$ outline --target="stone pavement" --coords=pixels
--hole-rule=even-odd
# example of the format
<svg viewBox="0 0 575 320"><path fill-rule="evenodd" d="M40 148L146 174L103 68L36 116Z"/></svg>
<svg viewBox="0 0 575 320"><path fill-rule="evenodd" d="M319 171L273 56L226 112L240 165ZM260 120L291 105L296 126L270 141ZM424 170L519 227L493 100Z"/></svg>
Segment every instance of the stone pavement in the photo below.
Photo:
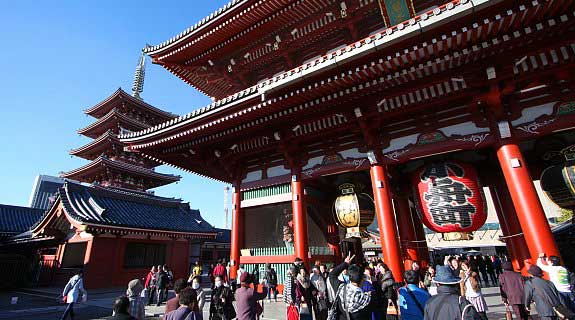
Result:
<svg viewBox="0 0 575 320"><path fill-rule="evenodd" d="M65 309L65 305L56 302L62 288L37 288L35 289L22 289L4 293L0 293L0 320L8 319L35 320L49 320L58 319ZM88 290L88 302L79 304L76 308L76 319L101 319L111 314L113 299L124 292L123 288L101 290ZM488 317L491 320L505 319L505 308L501 301L498 287L483 288L483 293L489 306ZM263 320L285 320L285 305L278 296L278 302L264 302ZM146 306L147 319L161 319L165 306ZM208 319L209 302L205 304L204 311L204 319ZM18 297L18 303L10 304L11 297ZM169 293L170 298L174 295L173 291Z"/></svg>

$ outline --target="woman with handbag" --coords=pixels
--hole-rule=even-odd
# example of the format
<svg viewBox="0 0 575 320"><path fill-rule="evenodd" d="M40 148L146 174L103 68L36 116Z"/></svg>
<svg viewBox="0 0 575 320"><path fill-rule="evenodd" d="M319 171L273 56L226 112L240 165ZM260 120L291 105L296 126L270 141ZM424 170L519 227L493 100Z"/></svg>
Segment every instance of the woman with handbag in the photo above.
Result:
<svg viewBox="0 0 575 320"><path fill-rule="evenodd" d="M69 315L72 320L74 319L74 304L83 301L87 301L87 293L83 285L83 270L79 270L76 275L70 278L65 287L63 291L62 298L63 302L68 304L66 309L64 313L61 318L61 320L65 320Z"/></svg>
<svg viewBox="0 0 575 320"><path fill-rule="evenodd" d="M383 310L386 315L385 319L389 320L393 320L398 319L397 296L397 292L394 287L395 281L393 275L391 271L386 264L381 262L382 263L378 263L378 267L380 270L378 281L381 287L383 298L384 303L384 307L387 306L387 308Z"/></svg>
<svg viewBox="0 0 575 320"><path fill-rule="evenodd" d="M460 278L464 280L460 284L461 292L461 296L466 298L473 306L479 315L482 320L487 320L486 312L488 309L485 299L482 294L477 272L472 271L470 266L467 261L461 261L461 267Z"/></svg>
<svg viewBox="0 0 575 320"><path fill-rule="evenodd" d="M299 273L296 278L296 299L299 305L300 317L301 320L308 318L311 319L312 305L312 297L315 290L305 269L303 267L299 269Z"/></svg>

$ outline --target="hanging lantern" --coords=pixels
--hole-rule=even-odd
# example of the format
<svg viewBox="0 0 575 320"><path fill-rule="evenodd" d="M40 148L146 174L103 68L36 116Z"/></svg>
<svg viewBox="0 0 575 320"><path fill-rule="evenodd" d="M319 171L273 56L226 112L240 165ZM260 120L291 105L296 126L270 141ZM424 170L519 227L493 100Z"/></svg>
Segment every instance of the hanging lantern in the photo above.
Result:
<svg viewBox="0 0 575 320"><path fill-rule="evenodd" d="M334 204L334 208L336 220L339 225L348 229L348 234L351 232L358 236L360 228L364 229L372 223L375 216L375 208L374 203L371 197L364 193L356 193L355 188L357 187L352 184L347 183L340 186L341 195L337 197Z"/></svg>
<svg viewBox="0 0 575 320"><path fill-rule="evenodd" d="M448 160L448 161L429 164L418 170L413 177L417 207L423 222L431 230L442 233L453 232L470 232L479 229L486 221L487 213L481 187L479 185L476 171L471 165Z"/></svg>
<svg viewBox="0 0 575 320"><path fill-rule="evenodd" d="M541 186L543 190L550 199L561 208L570 209L575 208L575 144L560 151L560 153L565 159L564 163L551 166L545 169L542 174L540 180Z"/></svg>

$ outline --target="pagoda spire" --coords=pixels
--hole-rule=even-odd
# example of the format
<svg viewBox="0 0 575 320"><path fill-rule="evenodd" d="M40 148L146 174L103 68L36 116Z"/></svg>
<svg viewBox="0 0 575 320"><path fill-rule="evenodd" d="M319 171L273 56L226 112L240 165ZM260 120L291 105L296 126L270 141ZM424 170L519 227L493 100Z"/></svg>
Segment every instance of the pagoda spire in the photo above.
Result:
<svg viewBox="0 0 575 320"><path fill-rule="evenodd" d="M135 72L132 87L132 95L136 98L141 99L140 95L143 91L144 82L145 74L145 63L146 57L144 51L146 49L143 49L137 66ZM147 49L148 45L146 45Z"/></svg>

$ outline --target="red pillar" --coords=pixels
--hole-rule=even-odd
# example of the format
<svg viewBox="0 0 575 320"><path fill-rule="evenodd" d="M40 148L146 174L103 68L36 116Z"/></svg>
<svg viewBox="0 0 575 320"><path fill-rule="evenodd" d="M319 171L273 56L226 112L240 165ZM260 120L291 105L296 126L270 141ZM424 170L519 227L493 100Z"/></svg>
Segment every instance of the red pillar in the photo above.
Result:
<svg viewBox="0 0 575 320"><path fill-rule="evenodd" d="M341 250L339 245L339 241L338 226L334 223L332 223L327 226L328 242L328 244L329 248L333 251L334 255L334 262L337 264L341 262L342 255L341 254Z"/></svg>
<svg viewBox="0 0 575 320"><path fill-rule="evenodd" d="M414 261L420 262L419 253L416 244L416 236L409 206L408 198L398 196L394 196L393 200L395 212L395 215L398 227L403 263L405 269L411 269L411 266Z"/></svg>
<svg viewBox="0 0 575 320"><path fill-rule="evenodd" d="M401 260L401 253L398 238L398 233L396 227L396 222L393 210L389 187L389 181L383 166L378 164L371 165L370 171L375 204L381 243L384 260L391 270L396 281L402 281L403 275L403 268Z"/></svg>
<svg viewBox="0 0 575 320"><path fill-rule="evenodd" d="M513 205L511 198L504 181L499 181L496 186L490 187L491 194L493 199L500 224L504 237L507 237L505 241L510 254L511 262L516 270L523 270L524 266L524 260L530 258L530 254L524 238L522 229L517 218L517 214Z"/></svg>
<svg viewBox="0 0 575 320"><path fill-rule="evenodd" d="M516 210L518 220L524 233L525 240L527 244L532 259L535 261L541 252L546 253L548 256L553 255L560 256L544 212L531 178L524 158L517 144L513 143L509 143L500 146L497 150L497 154L513 204Z"/></svg>
<svg viewBox="0 0 575 320"><path fill-rule="evenodd" d="M429 251L427 246L426 237L423 225L423 223L419 217L416 212L412 212L411 215L416 236L415 240L417 245L418 251L418 256L420 259L420 268L426 268L429 264Z"/></svg>
<svg viewBox="0 0 575 320"><path fill-rule="evenodd" d="M292 206L294 229L294 243L295 255L303 260L305 265L309 266L307 227L307 216L306 207L304 199L304 189L303 184L300 180L300 176L295 173L292 177L291 187L292 193Z"/></svg>
<svg viewBox="0 0 575 320"><path fill-rule="evenodd" d="M240 250L243 245L243 232L244 234L241 212L241 195L240 186L239 184L234 187L232 197L232 220L230 254L230 260L231 264L230 271L230 279L236 279L237 271L239 267L240 259Z"/></svg>

